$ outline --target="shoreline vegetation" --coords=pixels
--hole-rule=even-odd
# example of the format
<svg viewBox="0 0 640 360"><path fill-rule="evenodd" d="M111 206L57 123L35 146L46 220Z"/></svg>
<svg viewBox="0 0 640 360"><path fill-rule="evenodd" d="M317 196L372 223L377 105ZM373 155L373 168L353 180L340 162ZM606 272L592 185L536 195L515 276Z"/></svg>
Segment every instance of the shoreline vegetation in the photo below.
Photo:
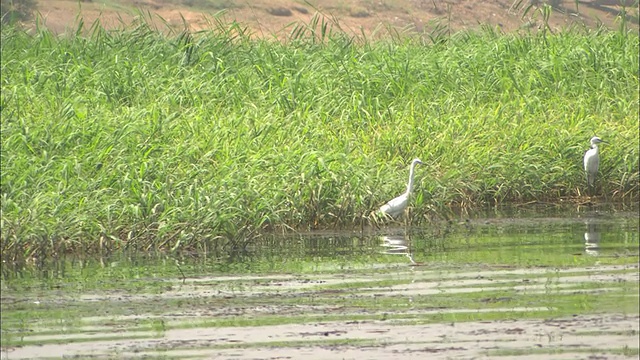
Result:
<svg viewBox="0 0 640 360"><path fill-rule="evenodd" d="M293 27L287 40L255 39L239 25L212 21L211 31L163 33L144 20L125 29L110 32L97 24L83 34L81 18L77 34L59 37L41 27L31 34L11 25L2 24L2 144L1 221L3 261L17 262L72 252L88 253L126 248L175 251L195 249L221 240L244 244L260 234L272 230L359 227L370 212L405 190L410 160L419 156L425 163L417 172L410 219L415 225L451 208L534 202L588 201L582 158L594 134L610 142L602 146L597 201L635 203L639 200L638 33L627 29L623 20L618 30L578 28L510 34L485 26L473 31L391 35L376 41L343 33L318 16L307 25Z"/></svg>

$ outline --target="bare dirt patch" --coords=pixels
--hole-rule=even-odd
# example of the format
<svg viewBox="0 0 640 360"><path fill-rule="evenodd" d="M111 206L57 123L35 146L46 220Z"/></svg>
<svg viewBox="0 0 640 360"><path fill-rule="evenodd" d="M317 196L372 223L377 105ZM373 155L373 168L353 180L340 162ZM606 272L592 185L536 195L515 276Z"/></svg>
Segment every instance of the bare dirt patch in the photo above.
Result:
<svg viewBox="0 0 640 360"><path fill-rule="evenodd" d="M524 0L519 8L514 6L517 2L510 0L476 1L470 0L426 1L410 0L364 1L348 0L336 0L303 2L280 0L232 1L136 0L102 1L49 0L38 2L37 10L49 28L59 33L69 29L77 29L77 17L81 16L87 28L97 20L106 28L117 28L130 23L140 16L154 18L158 24L164 24L157 17L161 17L169 26L181 28L186 24L193 30L211 28L213 16L217 14L226 22L236 21L245 26L255 35L268 37L290 33L292 24L309 22L316 12L320 12L328 21L337 20L341 29L354 34L385 32L384 28L391 28L401 32L405 29L416 31L431 31L437 23L445 25L453 31L485 24L509 31L521 29L538 28L543 25L541 11L530 10L525 16L524 11L529 2ZM550 26L555 29L563 28L576 23L593 27L600 22L609 27L615 27L617 18L622 8L619 1L592 0L576 2L572 0L551 1L554 10L549 20ZM630 23L637 27L637 8L628 9Z"/></svg>

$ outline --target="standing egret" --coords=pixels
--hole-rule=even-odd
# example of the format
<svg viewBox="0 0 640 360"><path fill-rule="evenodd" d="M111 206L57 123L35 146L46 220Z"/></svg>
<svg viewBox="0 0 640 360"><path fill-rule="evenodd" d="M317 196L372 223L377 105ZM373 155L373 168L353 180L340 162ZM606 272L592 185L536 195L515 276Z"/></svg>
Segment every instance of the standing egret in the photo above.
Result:
<svg viewBox="0 0 640 360"><path fill-rule="evenodd" d="M586 173L588 189L589 187L591 194L595 194L595 185L596 177L599 165L599 153L598 144L601 143L606 142L596 136L593 136L590 141L590 149L585 152L584 159L584 169Z"/></svg>
<svg viewBox="0 0 640 360"><path fill-rule="evenodd" d="M391 200L379 208L379 213L387 217L397 218L406 208L408 204L410 195L412 191L413 187L414 179L414 169L417 164L423 164L420 159L417 158L412 161L410 169L409 178L406 191L401 195Z"/></svg>

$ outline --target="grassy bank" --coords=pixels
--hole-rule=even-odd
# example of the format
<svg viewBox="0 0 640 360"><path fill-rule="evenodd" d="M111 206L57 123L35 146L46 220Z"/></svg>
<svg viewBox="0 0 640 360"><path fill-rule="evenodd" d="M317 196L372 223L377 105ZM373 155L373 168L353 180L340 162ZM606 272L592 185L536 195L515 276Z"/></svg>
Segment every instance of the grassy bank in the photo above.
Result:
<svg viewBox="0 0 640 360"><path fill-rule="evenodd" d="M373 42L323 30L321 26L312 26L317 36L296 32L288 41L254 40L235 25L195 34L164 35L145 24L113 33L95 26L87 36L56 37L43 28L33 35L2 25L2 256L9 257L51 254L68 250L122 247L181 249L200 241L249 238L264 229L348 226L360 223L362 215L404 190L410 159L420 157L426 164L418 169L413 215L418 220L433 208L556 199L584 194L585 183L581 162L590 137L597 134L611 143L601 147L600 194L613 200L638 201L638 35L624 30L573 30L560 33L504 34L488 31L459 33L429 41L416 37Z"/></svg>

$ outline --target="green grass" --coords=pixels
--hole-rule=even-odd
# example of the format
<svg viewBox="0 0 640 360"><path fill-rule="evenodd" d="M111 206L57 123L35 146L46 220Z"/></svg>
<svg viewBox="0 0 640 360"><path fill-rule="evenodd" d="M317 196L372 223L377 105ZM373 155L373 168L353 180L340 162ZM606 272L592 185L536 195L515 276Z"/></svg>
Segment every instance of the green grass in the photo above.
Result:
<svg viewBox="0 0 640 360"><path fill-rule="evenodd" d="M244 248L264 230L360 226L365 214L404 190L409 160L419 156L427 164L419 168L412 217L417 222L434 209L530 201L553 201L582 194L585 180L580 164L590 136L597 134L611 143L601 147L600 193L609 199L633 202L638 200L638 34L628 31L572 29L555 34L537 33L502 34L491 30L458 33L428 41L418 35L377 41L347 36L315 20L307 27L295 27L287 40L254 39L239 25L214 22L210 31L164 35L145 23L116 32L94 26L88 34L57 37L41 27L33 34L2 24L1 167L2 258L12 261L56 256L66 252L109 252L115 250L205 250L229 240L226 246Z"/></svg>

